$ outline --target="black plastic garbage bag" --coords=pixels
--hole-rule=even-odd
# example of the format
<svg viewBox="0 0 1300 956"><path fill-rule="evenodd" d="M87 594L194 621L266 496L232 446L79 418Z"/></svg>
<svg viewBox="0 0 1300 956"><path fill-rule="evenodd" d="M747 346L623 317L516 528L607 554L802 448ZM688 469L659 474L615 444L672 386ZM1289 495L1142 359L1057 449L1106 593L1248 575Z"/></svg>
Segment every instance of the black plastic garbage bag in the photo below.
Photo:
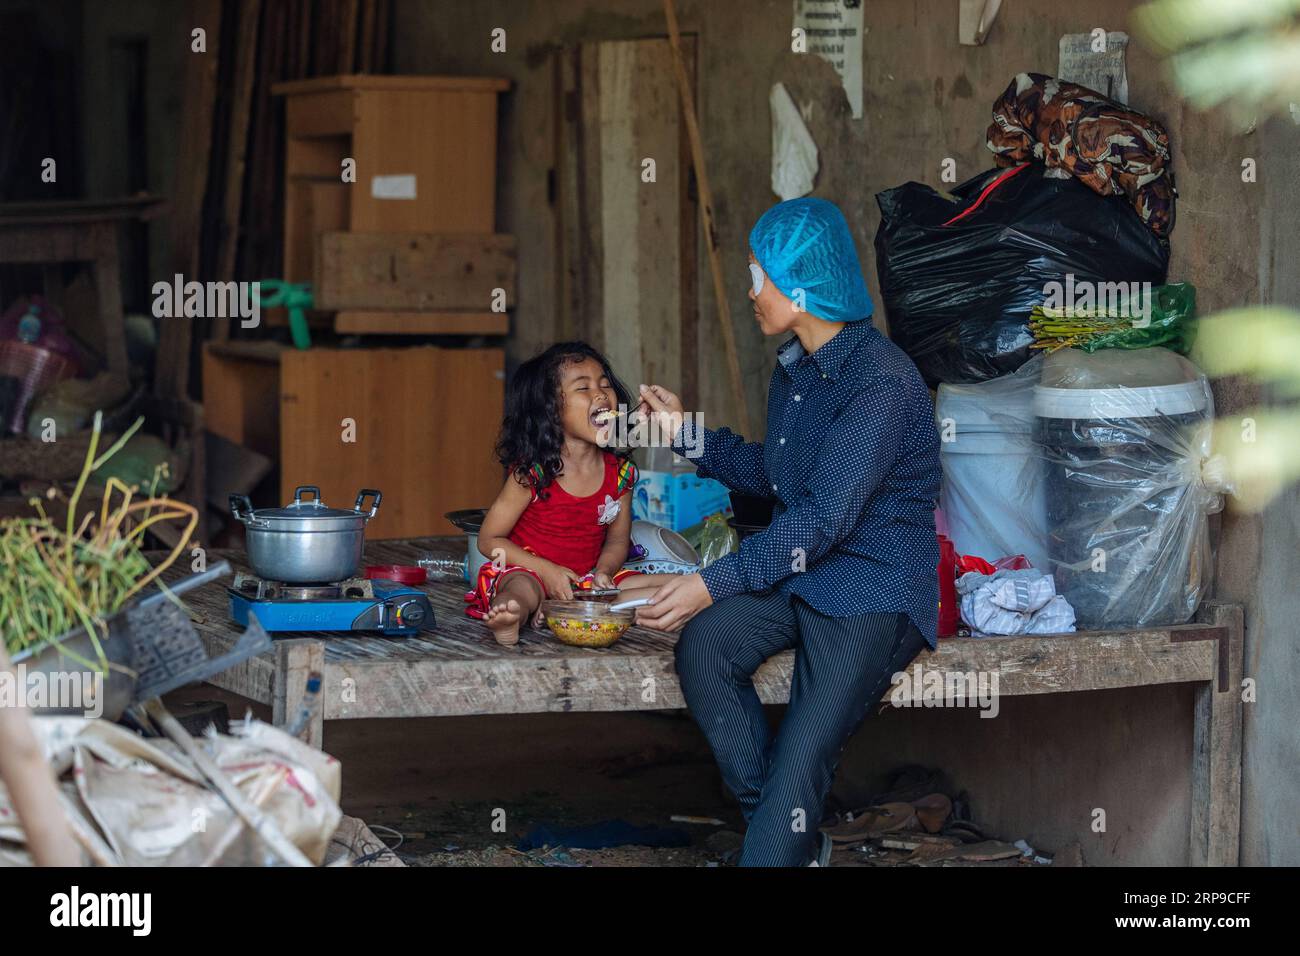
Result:
<svg viewBox="0 0 1300 956"><path fill-rule="evenodd" d="M1044 178L1041 166L1030 164L982 173L945 194L913 181L876 195L883 218L875 238L879 280L891 338L914 359L927 383L984 381L1016 370L1030 355L1029 317L1033 306L1046 299L1045 286L1073 274L1076 289L1080 282L1151 282L1154 287L1165 281L1170 246L1147 228L1123 197L1102 197L1074 179Z"/></svg>

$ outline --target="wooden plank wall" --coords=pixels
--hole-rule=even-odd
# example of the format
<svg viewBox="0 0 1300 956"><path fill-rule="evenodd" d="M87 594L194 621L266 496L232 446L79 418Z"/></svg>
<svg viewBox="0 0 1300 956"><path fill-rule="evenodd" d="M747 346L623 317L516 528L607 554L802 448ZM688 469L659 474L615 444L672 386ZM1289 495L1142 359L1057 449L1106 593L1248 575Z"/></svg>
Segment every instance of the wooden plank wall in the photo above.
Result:
<svg viewBox="0 0 1300 956"><path fill-rule="evenodd" d="M559 193L561 251L557 286L558 328L566 337L582 336L608 355L617 373L632 386L644 381L683 383L684 398L692 402L698 377L695 242L697 225L684 132L668 42L659 38L589 43L561 52L556 75L561 97ZM654 181L643 181L644 160L654 159ZM694 60L694 39L688 38L688 55Z"/></svg>

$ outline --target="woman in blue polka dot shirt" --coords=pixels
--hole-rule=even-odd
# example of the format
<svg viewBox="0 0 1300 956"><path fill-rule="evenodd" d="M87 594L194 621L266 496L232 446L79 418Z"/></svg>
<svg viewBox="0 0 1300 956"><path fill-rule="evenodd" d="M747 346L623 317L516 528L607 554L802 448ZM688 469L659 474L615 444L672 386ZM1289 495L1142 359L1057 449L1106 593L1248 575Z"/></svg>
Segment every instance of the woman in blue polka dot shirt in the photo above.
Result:
<svg viewBox="0 0 1300 956"><path fill-rule="evenodd" d="M912 361L871 324L872 305L851 235L839 208L823 199L803 198L780 203L762 216L750 234L751 299L756 322L766 335L786 335L770 384L765 442L748 442L726 428L696 432L676 395L659 385L641 385L641 410L675 429L675 451L694 450L699 471L739 492L774 499L774 518L769 528L742 541L739 551L661 587L637 616L643 626L681 632L675 658L684 696L748 822L740 865L826 865L830 844L817 831L840 755L848 739L899 672L927 645L936 646L938 552L933 515L940 484L939 447L930 395ZM750 676L767 657L792 647L796 651L789 706L777 733L771 734Z"/></svg>

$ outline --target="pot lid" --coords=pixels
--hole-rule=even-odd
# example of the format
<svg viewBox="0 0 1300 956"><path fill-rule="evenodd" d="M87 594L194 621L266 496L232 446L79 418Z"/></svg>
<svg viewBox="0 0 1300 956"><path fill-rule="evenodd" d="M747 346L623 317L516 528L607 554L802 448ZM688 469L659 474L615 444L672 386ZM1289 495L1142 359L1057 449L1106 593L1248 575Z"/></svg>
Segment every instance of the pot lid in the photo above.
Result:
<svg viewBox="0 0 1300 956"><path fill-rule="evenodd" d="M378 490L364 489L359 493L352 509L333 508L325 505L316 486L299 486L295 491L293 501L283 507L251 510L246 497L232 496L232 507L237 518L264 523L270 522L274 528L304 523L320 528L347 527L359 523L363 525L377 512L382 496ZM362 510L367 498L373 499L369 511ZM304 499L304 493L310 493L311 497Z"/></svg>
<svg viewBox="0 0 1300 956"><path fill-rule="evenodd" d="M286 518L303 519L352 518L364 515L364 513L351 509L340 509L327 506L318 499L294 501L284 507L257 509L253 514L258 518Z"/></svg>

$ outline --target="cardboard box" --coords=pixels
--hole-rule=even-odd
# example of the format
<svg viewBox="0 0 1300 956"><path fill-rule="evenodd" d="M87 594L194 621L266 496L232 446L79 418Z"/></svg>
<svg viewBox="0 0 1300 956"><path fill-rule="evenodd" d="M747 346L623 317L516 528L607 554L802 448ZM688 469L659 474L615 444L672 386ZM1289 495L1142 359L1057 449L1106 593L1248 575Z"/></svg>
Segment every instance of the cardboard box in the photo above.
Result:
<svg viewBox="0 0 1300 956"><path fill-rule="evenodd" d="M732 514L728 489L717 481L699 476L693 471L642 471L633 495L633 517L679 532L701 522L710 515L717 513Z"/></svg>

